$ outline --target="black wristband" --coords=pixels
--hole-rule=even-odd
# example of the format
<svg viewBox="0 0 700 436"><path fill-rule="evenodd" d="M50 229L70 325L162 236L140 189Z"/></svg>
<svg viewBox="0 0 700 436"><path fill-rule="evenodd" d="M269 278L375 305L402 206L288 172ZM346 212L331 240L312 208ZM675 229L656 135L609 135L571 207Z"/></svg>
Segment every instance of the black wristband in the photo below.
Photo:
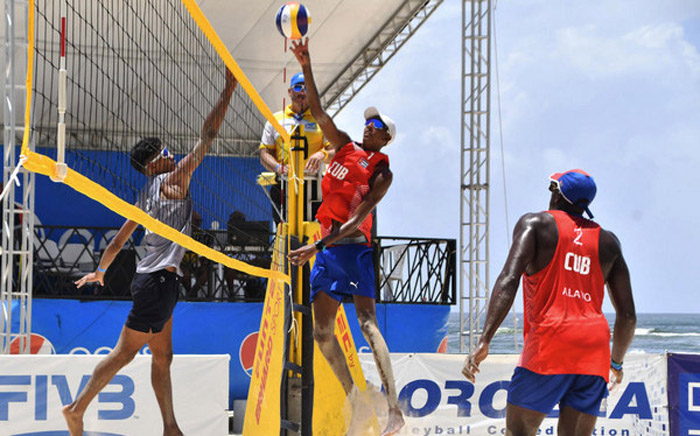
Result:
<svg viewBox="0 0 700 436"><path fill-rule="evenodd" d="M320 252L324 250L326 247L322 240L319 240L314 243L315 248Z"/></svg>

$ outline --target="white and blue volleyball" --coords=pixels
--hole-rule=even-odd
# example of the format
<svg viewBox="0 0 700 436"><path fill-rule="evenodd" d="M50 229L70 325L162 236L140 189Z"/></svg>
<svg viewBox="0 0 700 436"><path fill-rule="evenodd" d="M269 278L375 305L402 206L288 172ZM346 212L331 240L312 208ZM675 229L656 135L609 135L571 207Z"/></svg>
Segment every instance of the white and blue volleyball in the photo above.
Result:
<svg viewBox="0 0 700 436"><path fill-rule="evenodd" d="M311 21L310 12L305 6L298 2L293 1L285 3L278 11L276 17L276 25L280 33L285 37L291 39L301 39L307 32Z"/></svg>

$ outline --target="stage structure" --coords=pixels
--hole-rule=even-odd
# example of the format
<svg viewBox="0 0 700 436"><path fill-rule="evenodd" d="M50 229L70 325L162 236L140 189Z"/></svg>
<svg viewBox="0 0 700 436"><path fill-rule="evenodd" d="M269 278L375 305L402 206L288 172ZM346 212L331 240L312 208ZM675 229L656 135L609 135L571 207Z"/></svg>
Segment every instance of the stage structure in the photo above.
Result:
<svg viewBox="0 0 700 436"><path fill-rule="evenodd" d="M4 36L2 52L3 90L3 166L2 181L5 188L2 200L2 235L0 280L0 354L9 354L14 342L15 352L30 353L32 282L34 216L31 212L34 205L34 173L22 170L17 164L17 153L25 129L29 124L29 119L25 117L25 105L28 98L25 85L26 72L28 67L27 44L27 28L30 10L28 1L3 1L3 14ZM26 187L19 199L15 195L15 180ZM11 308L16 305L20 306L19 319L13 319Z"/></svg>
<svg viewBox="0 0 700 436"><path fill-rule="evenodd" d="M315 58L324 65L333 65L318 72L317 82L324 92L322 98L329 111L335 113L347 104L353 97L389 60L417 30L443 0L389 0L358 9L351 0L311 2L307 4L313 9L316 22L310 36L326 43L315 48ZM271 47L280 48L280 39L276 32L270 32L266 21L260 18L273 13L277 6L249 3L236 5L196 1L201 4L202 10L233 55L240 60L243 69L270 107L275 109L286 91L267 56L263 61L261 56L272 51ZM26 27L29 2L20 0L5 0L3 4L5 13L3 62L6 70L13 70L14 74L6 74L5 91L9 85L20 98L5 99L2 123L6 134L12 131L15 142L22 138L24 121L22 106L26 68ZM22 185L28 188L22 192L22 202L11 201L10 196L3 199L8 204L19 203L26 218L23 232L30 244L34 233L31 227L35 218L33 203L33 174L19 169L19 176L27 179ZM17 152L10 149L12 142L6 138L4 152L4 180L8 179L17 164ZM361 33L346 32L339 36L335 29L339 23L345 22L349 15L365 23ZM236 154L251 155L255 150L254 140L239 141L226 151ZM24 261L24 278L30 281L33 274L31 261ZM297 65L289 53L282 61L283 66ZM8 260L2 280L13 281L7 266L13 263ZM45 129L45 138L55 136L55 130ZM89 144L91 137L77 137L82 144ZM7 16L21 10L24 16ZM342 47L342 64L337 57L341 51L337 47ZM35 143L33 139L28 145L34 151ZM31 283L23 285L27 290L32 288ZM17 237L12 244L20 244ZM4 254L10 255L9 250L4 250ZM279 58L271 63L279 64ZM11 242L3 239L4 245ZM8 291L7 285L1 292ZM18 271L13 271L16 279Z"/></svg>
<svg viewBox="0 0 700 436"><path fill-rule="evenodd" d="M489 150L490 132L491 0L462 0L462 95L461 136L461 189L460 224L460 352L473 351L481 334L489 296L489 185L490 169Z"/></svg>

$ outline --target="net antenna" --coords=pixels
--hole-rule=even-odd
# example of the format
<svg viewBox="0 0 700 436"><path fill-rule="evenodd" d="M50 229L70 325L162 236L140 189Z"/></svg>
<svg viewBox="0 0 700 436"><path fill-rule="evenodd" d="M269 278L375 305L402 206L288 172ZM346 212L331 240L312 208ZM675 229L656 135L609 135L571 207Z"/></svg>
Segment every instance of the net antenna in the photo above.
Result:
<svg viewBox="0 0 700 436"><path fill-rule="evenodd" d="M66 2L62 0L61 5L62 15L60 19L60 65L58 73L58 112L57 135L57 156L55 168L55 173L50 176L51 180L55 182L63 182L67 174L67 166L65 162L65 137L66 131L65 116L67 104L67 81L66 56L66 19L65 15L67 8Z"/></svg>

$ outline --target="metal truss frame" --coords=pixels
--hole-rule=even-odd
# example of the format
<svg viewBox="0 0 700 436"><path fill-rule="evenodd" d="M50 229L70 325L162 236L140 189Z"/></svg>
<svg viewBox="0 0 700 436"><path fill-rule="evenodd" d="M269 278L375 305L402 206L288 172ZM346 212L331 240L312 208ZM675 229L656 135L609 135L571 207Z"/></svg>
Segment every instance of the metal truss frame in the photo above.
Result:
<svg viewBox="0 0 700 436"><path fill-rule="evenodd" d="M461 166L460 245L460 352L473 351L483 328L483 321L489 298L489 275L488 270L489 248L489 187L490 167L489 154L490 132L490 104L491 0L463 0L462 35L462 69Z"/></svg>
<svg viewBox="0 0 700 436"><path fill-rule="evenodd" d="M28 61L27 56L27 33L29 14L29 3L25 0L5 0L3 5L4 31L4 38L2 50L4 71L3 101L4 139L2 180L5 186L11 185L2 201L3 208L2 219L2 248L0 270L0 354L10 354L12 340L18 340L18 352L24 354L30 353L33 266L34 198L34 174L28 171L18 170L15 177L23 187L21 202L15 202L15 182L12 178L17 166L17 149L25 128L23 121L26 97L26 87L24 82ZM19 307L19 322L13 319L13 311L14 307ZM18 325L17 331L12 330L14 324ZM15 235L20 236L17 241Z"/></svg>
<svg viewBox="0 0 700 436"><path fill-rule="evenodd" d="M444 0L406 0L383 26L380 30L340 74L332 80L328 88L322 91L322 104L331 116L334 116L344 108L354 97L386 64Z"/></svg>

